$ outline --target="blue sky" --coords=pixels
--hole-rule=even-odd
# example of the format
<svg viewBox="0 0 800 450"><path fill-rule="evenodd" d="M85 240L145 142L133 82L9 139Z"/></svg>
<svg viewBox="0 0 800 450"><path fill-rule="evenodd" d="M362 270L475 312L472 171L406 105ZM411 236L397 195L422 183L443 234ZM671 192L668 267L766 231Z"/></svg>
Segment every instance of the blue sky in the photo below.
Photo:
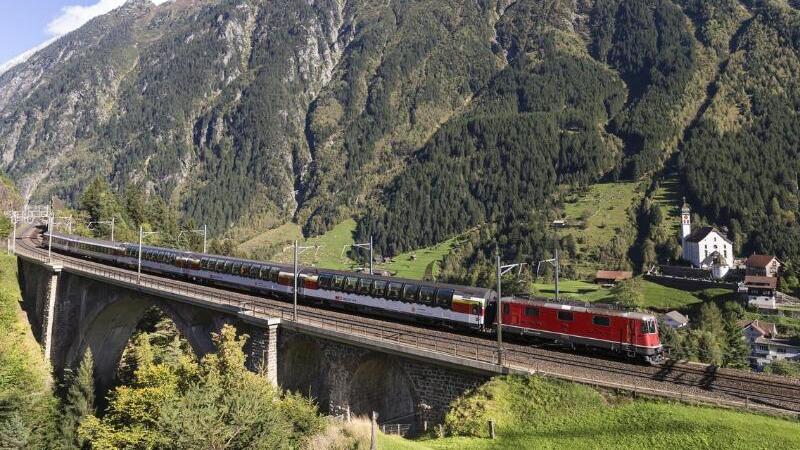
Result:
<svg viewBox="0 0 800 450"><path fill-rule="evenodd" d="M0 64L48 40L66 33L78 27L93 17L107 12L123 4L124 0L0 0ZM155 0L154 3L160 3L166 0Z"/></svg>

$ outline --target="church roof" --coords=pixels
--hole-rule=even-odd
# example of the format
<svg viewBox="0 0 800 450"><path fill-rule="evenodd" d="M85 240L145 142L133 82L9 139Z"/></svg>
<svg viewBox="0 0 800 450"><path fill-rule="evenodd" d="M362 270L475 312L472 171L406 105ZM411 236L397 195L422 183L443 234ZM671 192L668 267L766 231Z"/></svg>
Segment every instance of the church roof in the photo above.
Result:
<svg viewBox="0 0 800 450"><path fill-rule="evenodd" d="M732 242L722 233L714 227L703 227L694 231L687 236L686 237L686 242L699 242L709 235L710 233L715 232L726 242L732 244Z"/></svg>

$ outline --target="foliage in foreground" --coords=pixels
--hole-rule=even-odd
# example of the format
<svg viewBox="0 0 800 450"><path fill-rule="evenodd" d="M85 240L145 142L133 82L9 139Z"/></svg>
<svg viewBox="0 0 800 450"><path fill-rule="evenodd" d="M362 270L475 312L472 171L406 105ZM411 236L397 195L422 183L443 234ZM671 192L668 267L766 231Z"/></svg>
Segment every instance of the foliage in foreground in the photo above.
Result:
<svg viewBox="0 0 800 450"><path fill-rule="evenodd" d="M659 449L688 448L797 448L800 444L800 424L787 420L731 411L646 400L635 401L624 398L605 396L590 387L538 377L509 376L496 378L454 402L444 424L450 437L417 441L404 441L383 437L383 448L391 449L458 448L462 449L507 448L521 449L528 448L636 448ZM496 422L497 440L489 440L487 424L490 419Z"/></svg>
<svg viewBox="0 0 800 450"><path fill-rule="evenodd" d="M140 337L136 347L137 368L132 385L118 387L111 395L106 415L102 419L92 416L86 419L79 428L79 437L91 442L92 447L97 449L142 448L181 449L185 448L230 449L253 448L298 448L310 436L320 431L325 424L312 403L299 395L283 394L261 375L249 372L244 366L245 358L242 349L246 338L237 336L234 327L227 326L214 338L219 353L206 355L200 362L185 356L175 364L155 363L152 350L146 337Z"/></svg>

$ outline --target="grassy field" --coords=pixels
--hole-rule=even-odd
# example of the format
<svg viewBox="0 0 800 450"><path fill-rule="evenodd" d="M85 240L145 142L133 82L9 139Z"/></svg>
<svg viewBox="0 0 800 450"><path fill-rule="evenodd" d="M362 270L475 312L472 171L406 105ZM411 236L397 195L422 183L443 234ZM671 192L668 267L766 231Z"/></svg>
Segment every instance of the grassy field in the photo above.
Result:
<svg viewBox="0 0 800 450"><path fill-rule="evenodd" d="M568 225L585 222L584 226L570 227L563 230L562 235L571 233L577 238L582 238L586 247L602 246L612 239L618 230L623 230L631 224L627 211L641 196L636 189L638 184L634 182L620 182L616 183L603 183L590 186L583 192L566 197L564 211Z"/></svg>
<svg viewBox="0 0 800 450"><path fill-rule="evenodd" d="M746 449L757 448L800 448L800 424L794 421L725 410L649 400L635 400L603 394L589 387L537 377L514 377L497 377L472 394L457 400L447 418L446 427L449 433L463 435L440 438L424 438L414 441L380 435L380 449L391 450L457 449L462 450L497 449L663 449L704 448ZM490 419L496 423L497 438L491 441L487 436L487 424Z"/></svg>
<svg viewBox="0 0 800 450"><path fill-rule="evenodd" d="M703 301L692 293L668 287L641 279L645 301L646 308L664 311L675 309L682 309L690 305Z"/></svg>
<svg viewBox="0 0 800 450"><path fill-rule="evenodd" d="M703 301L693 293L667 287L641 279L640 281L643 291L645 308L663 311L674 309L682 309L688 306ZM562 299L589 302L612 302L614 299L610 289L592 283L575 280L560 280L559 289ZM541 283L534 283L535 295L551 298L555 295L555 284ZM716 295L722 293L709 293ZM726 294L730 292L725 290Z"/></svg>
<svg viewBox="0 0 800 450"><path fill-rule="evenodd" d="M680 229L680 221L681 209L683 201L679 193L679 180L676 175L672 175L661 181L653 197L654 202L662 209L663 217L663 221L660 226L667 234L677 235Z"/></svg>
<svg viewBox="0 0 800 450"><path fill-rule="evenodd" d="M356 225L355 220L349 219L340 223L324 234L304 240L299 226L295 224L287 224L259 235L239 245L237 249L242 252L249 253L267 249L269 254L268 259L280 262L291 263L293 258L292 241L299 238L301 246L317 246L318 248L305 251L300 258L302 264L345 270L352 270L365 266L368 250L358 250L365 258L357 261L348 257L348 251L342 252L346 247L355 243L353 235ZM400 277L419 279L423 278L429 265L434 276L439 272L440 262L450 251L458 238L454 238L430 247L414 250L398 255L388 262L374 265L375 270L386 270Z"/></svg>

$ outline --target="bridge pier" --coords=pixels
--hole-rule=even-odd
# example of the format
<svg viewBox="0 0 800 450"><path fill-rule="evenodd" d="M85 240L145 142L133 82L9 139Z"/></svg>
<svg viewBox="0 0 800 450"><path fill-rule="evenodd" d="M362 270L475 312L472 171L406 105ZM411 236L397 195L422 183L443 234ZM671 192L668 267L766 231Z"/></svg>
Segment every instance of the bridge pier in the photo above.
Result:
<svg viewBox="0 0 800 450"><path fill-rule="evenodd" d="M43 313L43 322L44 328L42 331L42 339L44 355L49 362L53 357L52 351L53 347L53 342L54 324L56 323L57 307L58 309L57 297L59 277L62 269L61 264L46 264L52 273L49 278L45 292L47 296Z"/></svg>
<svg viewBox="0 0 800 450"><path fill-rule="evenodd" d="M278 386L278 349L277 345L278 339L278 329L281 321L277 318L271 318L262 320L249 317L246 321L251 323L240 327L240 331L245 332L249 337L244 349L247 357L246 364L248 369L255 372L263 373L272 384Z"/></svg>

